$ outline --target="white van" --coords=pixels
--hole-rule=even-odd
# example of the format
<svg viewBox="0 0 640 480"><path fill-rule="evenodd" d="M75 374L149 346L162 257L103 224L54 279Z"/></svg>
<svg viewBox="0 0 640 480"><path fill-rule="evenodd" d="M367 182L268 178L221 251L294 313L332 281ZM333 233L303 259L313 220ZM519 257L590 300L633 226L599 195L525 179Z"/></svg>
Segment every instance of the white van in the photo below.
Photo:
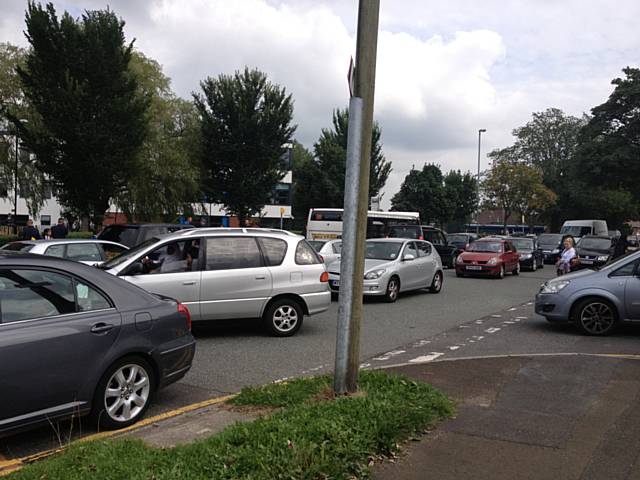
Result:
<svg viewBox="0 0 640 480"><path fill-rule="evenodd" d="M608 229L607 222L603 220L569 220L564 222L562 227L560 233L564 235L571 235L577 240L586 235L608 236Z"/></svg>

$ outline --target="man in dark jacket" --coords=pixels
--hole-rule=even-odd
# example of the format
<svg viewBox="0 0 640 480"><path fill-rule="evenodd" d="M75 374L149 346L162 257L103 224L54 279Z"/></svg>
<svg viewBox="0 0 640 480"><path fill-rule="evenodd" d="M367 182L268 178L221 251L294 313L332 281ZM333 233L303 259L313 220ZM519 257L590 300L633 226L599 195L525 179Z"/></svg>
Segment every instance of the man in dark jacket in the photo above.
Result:
<svg viewBox="0 0 640 480"><path fill-rule="evenodd" d="M33 219L28 219L27 224L22 230L20 236L20 240L31 240L33 239L38 240L42 238L38 230L34 225Z"/></svg>
<svg viewBox="0 0 640 480"><path fill-rule="evenodd" d="M53 239L62 239L66 238L68 234L68 230L66 226L65 225L64 220L63 218L59 218L57 223L51 230Z"/></svg>

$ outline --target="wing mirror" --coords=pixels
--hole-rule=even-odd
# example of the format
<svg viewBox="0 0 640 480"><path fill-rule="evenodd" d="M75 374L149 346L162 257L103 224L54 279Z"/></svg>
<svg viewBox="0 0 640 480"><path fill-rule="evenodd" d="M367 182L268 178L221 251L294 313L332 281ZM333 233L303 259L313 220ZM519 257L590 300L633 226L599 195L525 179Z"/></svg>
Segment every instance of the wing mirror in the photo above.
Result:
<svg viewBox="0 0 640 480"><path fill-rule="evenodd" d="M127 276L133 276L141 274L143 274L145 270L143 265L141 261L136 261L132 263L123 271L122 275Z"/></svg>
<svg viewBox="0 0 640 480"><path fill-rule="evenodd" d="M407 254L403 256L403 261L413 261L415 258L416 257L412 254Z"/></svg>

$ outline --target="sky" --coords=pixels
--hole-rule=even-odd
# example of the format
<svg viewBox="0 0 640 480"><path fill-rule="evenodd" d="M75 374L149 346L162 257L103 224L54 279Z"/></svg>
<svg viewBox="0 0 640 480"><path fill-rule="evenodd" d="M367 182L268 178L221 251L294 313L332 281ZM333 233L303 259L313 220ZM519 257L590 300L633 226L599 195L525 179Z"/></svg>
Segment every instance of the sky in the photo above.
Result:
<svg viewBox="0 0 640 480"><path fill-rule="evenodd" d="M513 129L528 122L532 113L555 107L577 116L604 102L612 91L611 80L621 75L622 67L639 66L640 36L636 25L640 14L639 0L618 0L615 4L602 0L381 0L374 118L381 126L384 155L393 163L393 171L384 190L383 207L387 207L408 171L425 163L438 163L445 172L451 169L477 172L478 128L488 130L482 137L482 170L488 168L487 152L511 145ZM249 66L265 71L272 82L279 84L292 94L295 104L296 139L311 150L322 129L330 126L333 109L347 107L349 98L347 71L351 56L355 56L358 2L354 0L109 0L66 0L53 2L60 14L65 10L78 17L85 10L110 7L126 22L125 33L140 51L160 62L177 95L187 98L199 90L199 81ZM0 40L22 45L27 44L23 34L26 0L0 0Z"/></svg>

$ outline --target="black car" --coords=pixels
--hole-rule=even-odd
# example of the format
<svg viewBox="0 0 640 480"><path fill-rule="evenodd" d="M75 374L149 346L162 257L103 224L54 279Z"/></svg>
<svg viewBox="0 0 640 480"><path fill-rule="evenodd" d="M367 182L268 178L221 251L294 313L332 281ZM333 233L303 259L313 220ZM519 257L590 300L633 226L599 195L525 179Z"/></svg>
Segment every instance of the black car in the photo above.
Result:
<svg viewBox="0 0 640 480"><path fill-rule="evenodd" d="M615 257L615 240L607 236L586 235L582 237L578 243L576 250L580 260L580 267L598 267L603 265Z"/></svg>
<svg viewBox="0 0 640 480"><path fill-rule="evenodd" d="M563 234L549 233L539 234L537 238L538 247L542 250L544 258L544 262L550 264L555 264L557 261L563 248L562 243L564 236Z"/></svg>
<svg viewBox="0 0 640 480"><path fill-rule="evenodd" d="M189 224L114 224L106 226L96 237L101 240L106 240L122 244L131 248L147 240L156 236L175 232L182 229L194 228L194 226Z"/></svg>
<svg viewBox="0 0 640 480"><path fill-rule="evenodd" d="M447 233L446 236L447 242L461 250L466 250L471 243L478 239L478 235L474 233Z"/></svg>
<svg viewBox="0 0 640 480"><path fill-rule="evenodd" d="M428 241L435 247L441 258L442 265L451 268L455 267L457 256L464 250L448 242L446 235L443 231L435 227L427 226L422 226L423 238Z"/></svg>
<svg viewBox="0 0 640 480"><path fill-rule="evenodd" d="M511 237L508 238L515 247L520 256L520 265L521 269L526 269L533 271L544 267L544 256L535 239L526 237Z"/></svg>
<svg viewBox="0 0 640 480"><path fill-rule="evenodd" d="M388 226L385 233L385 237L390 238L403 238L408 239L423 240L423 228L419 225L413 225L397 224Z"/></svg>
<svg viewBox="0 0 640 480"><path fill-rule="evenodd" d="M0 251L0 383L2 390L0 397L0 435L65 418L83 416L91 413L101 428L119 428L133 424L143 416L157 390L182 378L190 369L195 351L195 341L190 331L191 321L188 309L177 301L154 295L97 268L60 258Z"/></svg>

